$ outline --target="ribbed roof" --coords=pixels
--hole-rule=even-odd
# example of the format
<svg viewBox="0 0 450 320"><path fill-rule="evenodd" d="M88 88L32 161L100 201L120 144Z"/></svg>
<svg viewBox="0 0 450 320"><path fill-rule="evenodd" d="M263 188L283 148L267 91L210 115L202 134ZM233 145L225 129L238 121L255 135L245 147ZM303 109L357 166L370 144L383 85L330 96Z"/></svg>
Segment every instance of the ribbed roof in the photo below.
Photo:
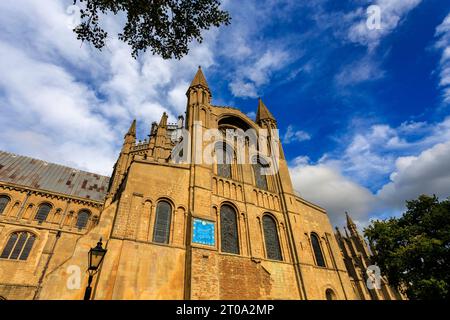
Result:
<svg viewBox="0 0 450 320"><path fill-rule="evenodd" d="M258 107L257 111L256 122L259 122L260 120L269 119L273 120L275 119L266 106L263 102L261 98L259 98L258 103Z"/></svg>
<svg viewBox="0 0 450 320"><path fill-rule="evenodd" d="M10 183L27 187L78 197L99 201L103 201L107 191L109 181L109 177L87 172L56 164L50 163L44 161L0 151L0 182Z"/></svg>
<svg viewBox="0 0 450 320"><path fill-rule="evenodd" d="M200 66L199 66L198 70L194 78L191 83L190 87L201 85L202 86L209 89L206 79L204 75Z"/></svg>

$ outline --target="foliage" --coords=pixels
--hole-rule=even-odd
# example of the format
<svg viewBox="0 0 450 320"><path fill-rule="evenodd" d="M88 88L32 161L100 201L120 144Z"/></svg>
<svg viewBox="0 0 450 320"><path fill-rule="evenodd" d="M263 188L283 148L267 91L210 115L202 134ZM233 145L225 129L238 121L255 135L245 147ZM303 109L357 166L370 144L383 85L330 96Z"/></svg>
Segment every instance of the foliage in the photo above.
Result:
<svg viewBox="0 0 450 320"><path fill-rule="evenodd" d="M74 4L80 4L81 23L73 29L79 40L86 41L93 44L99 50L103 49L108 34L100 25L101 17L108 14L118 15L122 12L126 13L127 20L122 32L117 35L119 39L132 47L132 56L136 58L140 51L146 51L149 47L153 53L161 55L165 60L174 57L178 59L187 54L189 50L188 46L191 41L203 42L202 31L207 30L212 26L218 27L223 24L228 25L231 19L229 13L219 9L220 4L219 0L74 0Z"/></svg>
<svg viewBox="0 0 450 320"><path fill-rule="evenodd" d="M371 225L365 229L365 233L374 254L374 261L388 278L389 282L406 293L409 299L450 299L450 198L441 202L434 196L421 195L418 199L406 202L407 209L403 216L383 221L373 221Z"/></svg>

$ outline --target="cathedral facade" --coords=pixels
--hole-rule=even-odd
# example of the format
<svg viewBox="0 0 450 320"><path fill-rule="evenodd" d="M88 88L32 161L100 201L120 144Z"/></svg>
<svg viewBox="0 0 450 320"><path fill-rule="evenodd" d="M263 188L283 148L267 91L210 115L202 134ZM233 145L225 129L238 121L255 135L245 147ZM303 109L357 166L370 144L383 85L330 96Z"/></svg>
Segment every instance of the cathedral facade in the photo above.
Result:
<svg viewBox="0 0 450 320"><path fill-rule="evenodd" d="M171 124L164 113L159 123L152 123L148 140L136 142L136 120L132 123L124 138L123 146L110 178L0 151L0 296L6 299L83 299L87 282L88 252L101 239L107 251L99 271L93 278L92 299L359 299L396 299L395 294L369 293L380 289L361 289L365 280L362 268L353 273L357 254L349 253L348 239L334 232L324 209L298 196L294 191L281 145L273 147L278 122L260 99L255 121L236 108L212 105L212 93L200 68L187 91L187 107L185 116L180 116L177 123ZM261 174L270 163L270 157L266 159L257 152L253 162L239 161L238 152L250 158L249 139L244 138L241 147L222 142L211 149L212 161L198 161L211 143L202 138L209 130L224 135L230 130L242 132L268 132L265 147L278 155L273 174Z"/></svg>

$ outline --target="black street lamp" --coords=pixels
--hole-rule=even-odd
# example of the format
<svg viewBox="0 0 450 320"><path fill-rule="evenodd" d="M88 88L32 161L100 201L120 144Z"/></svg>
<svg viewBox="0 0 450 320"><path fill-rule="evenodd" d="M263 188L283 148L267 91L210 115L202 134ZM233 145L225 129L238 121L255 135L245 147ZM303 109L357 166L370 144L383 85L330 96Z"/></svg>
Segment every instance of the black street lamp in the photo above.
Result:
<svg viewBox="0 0 450 320"><path fill-rule="evenodd" d="M88 284L85 291L84 300L90 300L91 292L92 290L91 285L93 278L94 275L98 272L99 266L100 266L107 251L106 249L103 249L102 244L102 238L100 238L99 242L98 242L96 247L90 249L88 256L89 266L87 271L89 272Z"/></svg>

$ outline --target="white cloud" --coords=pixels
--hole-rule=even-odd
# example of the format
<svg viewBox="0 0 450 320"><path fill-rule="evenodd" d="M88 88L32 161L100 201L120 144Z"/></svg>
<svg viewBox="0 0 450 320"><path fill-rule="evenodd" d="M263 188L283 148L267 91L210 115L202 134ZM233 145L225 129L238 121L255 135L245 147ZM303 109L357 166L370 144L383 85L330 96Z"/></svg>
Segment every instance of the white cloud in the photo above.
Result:
<svg viewBox="0 0 450 320"><path fill-rule="evenodd" d="M450 105L450 12L442 23L436 28L436 36L438 39L435 46L442 51L439 69L440 77L439 85L442 89L443 93L443 101Z"/></svg>
<svg viewBox="0 0 450 320"><path fill-rule="evenodd" d="M229 87L234 96L239 97L250 97L254 98L258 97L258 92L256 87L254 83L249 82L245 82L241 79L236 79L229 84Z"/></svg>
<svg viewBox="0 0 450 320"><path fill-rule="evenodd" d="M285 134L283 137L283 142L284 144L288 144L294 142L300 142L308 140L312 139L311 138L310 134L304 131L300 130L295 130L293 125L289 125Z"/></svg>
<svg viewBox="0 0 450 320"><path fill-rule="evenodd" d="M276 3L269 2L265 10L252 10L259 13L251 16L254 23L248 23L248 16L241 11L242 6L257 8L257 1L237 5L232 2L224 2L233 12L233 26L207 30L202 44L192 43L189 55L179 60L164 60L147 52L135 60L131 56L129 47L117 39L116 34L120 31L124 16L105 16L103 22L111 37L107 38L106 48L100 52L87 43L80 44L72 30L75 11L67 10L73 3L67 0L43 0L38 3L31 0L23 0L19 2L0 1L0 74L0 101L2 132L0 148L17 153L36 157L106 174L110 173L122 142L123 135L133 118L138 119L138 135L147 136L151 121L159 121L163 111L169 113L169 121L175 121L177 115L184 114L186 103L185 93L199 64L207 75L209 68L215 65L215 56L228 57L235 81L230 86L237 96L256 96L262 86L268 83L274 72L285 66L289 58L287 52L272 42L255 38L266 23L255 23L276 7ZM228 45L223 47L224 39Z"/></svg>
<svg viewBox="0 0 450 320"><path fill-rule="evenodd" d="M367 3L367 7L362 7L344 16L345 23L350 24L350 26L347 31L347 36L348 40L366 46L371 50L372 50L378 46L382 38L391 33L397 27L410 11L417 7L421 2L421 0L376 0ZM380 8L381 18L381 29L369 29L366 24L368 16L366 10L369 5L375 5Z"/></svg>
<svg viewBox="0 0 450 320"><path fill-rule="evenodd" d="M335 79L338 85L342 86L353 85L361 82L377 80L384 77L385 73L379 66L379 62L370 56L365 56L364 58L358 61L350 63L342 68L341 72L336 75Z"/></svg>
<svg viewBox="0 0 450 320"><path fill-rule="evenodd" d="M77 83L75 79L62 68L45 62L39 62L30 58L24 53L0 41L0 68L2 75L0 79L0 86L5 93L0 97L2 137L0 147L5 150L28 154L51 161L75 164L84 169L91 169L98 172L106 173L111 171L115 135L109 123L96 113L94 107L97 102L94 95L84 85ZM86 153L95 154L94 150L98 155L90 164ZM85 146L84 151L79 153L81 144ZM64 156L64 148L68 153Z"/></svg>
<svg viewBox="0 0 450 320"><path fill-rule="evenodd" d="M336 154L326 154L320 161L320 163L333 165L340 168L345 174L352 177L357 181L361 183L369 181L375 184L374 177L380 178L388 174L392 171L395 157L390 151L389 145L397 141L397 144L402 139L398 137L396 130L387 125L379 125L371 125L367 130L356 132L350 139L348 143L342 151L336 151Z"/></svg>
<svg viewBox="0 0 450 320"><path fill-rule="evenodd" d="M341 151L337 151L333 154L326 154L314 164L308 157L300 156L293 160L290 167L294 187L304 198L324 207L328 212L333 224L342 226L345 210L350 213L360 227L365 226L372 217L385 217L403 212L405 205L405 201L415 199L421 194L435 194L443 199L450 195L450 117L438 123L414 122L405 122L396 128L382 124L372 125L366 130L355 133ZM380 182L378 189L369 190L366 186L373 186ZM411 139L417 134L421 135L420 139ZM339 142L345 144L345 139Z"/></svg>
<svg viewBox="0 0 450 320"><path fill-rule="evenodd" d="M233 94L237 97L249 97L256 98L259 94L258 89L269 82L273 73L285 67L290 61L288 52L278 49L275 50L269 49L260 58L253 62L250 62L240 67L236 74L236 78L231 82L229 86Z"/></svg>
<svg viewBox="0 0 450 320"><path fill-rule="evenodd" d="M147 136L152 121L158 121L164 111L169 114L169 121L175 121L177 115L184 113L186 100L184 94L200 63L205 71L214 64L213 49L217 38L214 29L205 33L203 45L193 44L189 55L179 61L167 61L146 52L135 61L131 56L129 47L114 37L108 38L106 47L101 53L84 42L82 46L69 26L72 17L67 9L73 2L69 1L44 0L39 2L25 0L18 2L0 1L0 75L0 100L2 135L0 148L6 150L105 174L110 174L122 143L123 135L134 117L138 120L138 135ZM111 34L116 34L120 29L117 17L108 16L104 22Z"/></svg>
<svg viewBox="0 0 450 320"><path fill-rule="evenodd" d="M187 88L189 87L189 83L187 82L180 82L179 84L171 89L168 94L168 99L170 103L173 107L179 114L183 115L185 111L186 107L186 96Z"/></svg>
<svg viewBox="0 0 450 320"><path fill-rule="evenodd" d="M318 163L326 165L331 165L340 169L345 175L350 177L355 181L364 185L375 187L381 186L389 175L396 169L396 162L399 157L414 155L432 147L439 143L444 143L450 140L450 116L438 123L414 122L411 121L403 123L397 127L392 127L385 124L378 124L368 125L364 122L357 124L353 123L357 127L351 135L341 136L335 138L339 143L341 147L332 152L324 154Z"/></svg>
<svg viewBox="0 0 450 320"><path fill-rule="evenodd" d="M363 82L378 80L385 76L385 72L380 66L383 56L375 52L381 41L395 30L412 10L420 4L422 0L376 0L374 1L366 1L364 5L348 13L343 13L325 14L322 20L327 19L331 21L327 24L331 24L335 34L338 38L367 47L368 51L362 58L346 65L342 67L341 71L335 76L336 83L340 86L345 86L357 84ZM379 9L380 15L380 27L368 29L367 22L373 12L366 11L371 6L375 6Z"/></svg>
<svg viewBox="0 0 450 320"><path fill-rule="evenodd" d="M341 225L344 220L344 211L350 212L355 221L367 221L368 215L375 201L374 195L367 189L348 178L342 175L338 168L323 164L311 165L306 163L307 159L302 158L301 161L290 167L290 172L294 187L302 197L325 208L333 224Z"/></svg>
<svg viewBox="0 0 450 320"><path fill-rule="evenodd" d="M219 34L219 42L223 45L217 48L217 55L225 58L230 69L230 73L228 78L230 91L235 97L254 98L261 96L262 91L268 83L274 85L277 80L277 72L282 70L300 57L300 53L292 47L292 41L299 41L288 37L288 35L280 35L275 38L270 38L263 35L263 30L279 19L292 19L292 12L303 4L297 1L270 1L224 1L223 6L232 13L232 23Z"/></svg>
<svg viewBox="0 0 450 320"><path fill-rule="evenodd" d="M424 151L416 157L412 156L398 158L396 162L396 169L391 175L390 182L385 185L377 192L377 196L385 207L396 209L403 208L405 199L415 199L421 194L436 194L438 197L445 198L450 196L450 142L438 144Z"/></svg>
<svg viewBox="0 0 450 320"><path fill-rule="evenodd" d="M362 0L356 1L349 11L329 11L329 1L314 1L315 12L312 17L317 24L318 29L324 32L331 32L338 41L344 44L356 44L367 48L360 58L352 59L353 62L344 64L335 76L335 82L339 87L357 84L362 82L378 80L384 77L386 72L381 67L385 55L389 54L389 51L382 53L376 50L383 39L396 30L406 18L408 14L422 2L422 0ZM379 9L380 15L380 23L379 28L369 28L367 24L371 17L372 12L367 10L374 6ZM337 90L338 94L343 91Z"/></svg>
<svg viewBox="0 0 450 320"><path fill-rule="evenodd" d="M177 115L184 114L186 103L185 93L199 64L208 76L208 69L214 66L216 56L228 57L235 81L230 86L237 96L256 96L262 87L269 82L274 72L285 66L290 57L282 47L255 37L266 24L256 22L266 14L259 10L252 17L254 23L248 23L248 17L240 9L243 4L225 3L233 12L233 26L207 30L202 44L192 43L189 55L179 60L164 60L147 52L134 61L130 54L130 48L116 38L124 16L105 16L104 24L111 35L107 40L106 48L100 52L87 43L80 43L71 29L74 11L67 10L73 3L67 0L46 0L40 1L24 0L19 2L0 1L0 74L0 101L2 132L0 148L17 153L36 157L106 174L110 173L122 142L123 135L133 118L138 119L138 135L147 136L151 121L159 121L163 111L169 113L169 121L175 121ZM265 12L270 12L278 4L269 2ZM256 8L257 2L246 2L244 6ZM224 39L228 45L223 47Z"/></svg>

